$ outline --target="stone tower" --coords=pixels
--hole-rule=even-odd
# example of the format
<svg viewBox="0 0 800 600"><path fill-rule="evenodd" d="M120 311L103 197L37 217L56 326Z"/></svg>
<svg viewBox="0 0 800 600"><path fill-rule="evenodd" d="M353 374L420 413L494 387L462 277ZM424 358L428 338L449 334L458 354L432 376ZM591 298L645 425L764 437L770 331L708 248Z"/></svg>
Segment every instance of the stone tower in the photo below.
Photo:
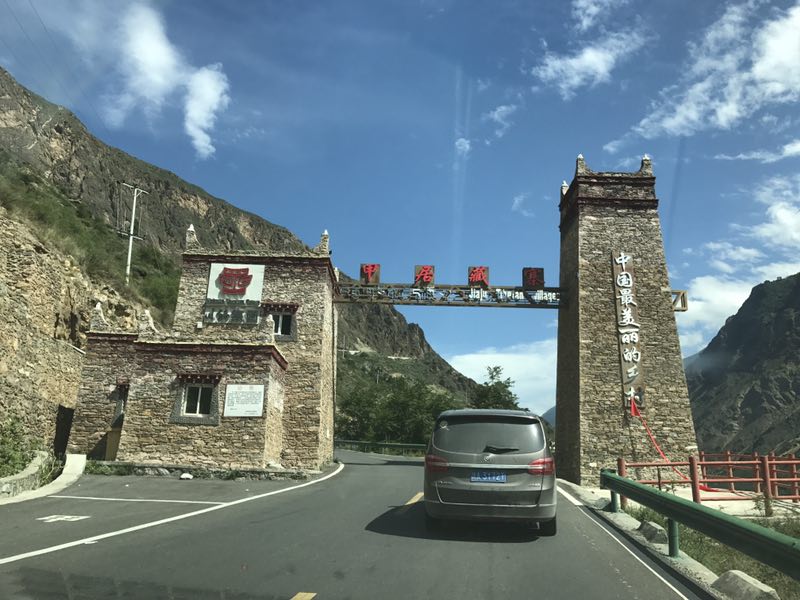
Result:
<svg viewBox="0 0 800 600"><path fill-rule="evenodd" d="M651 162L645 155L638 173L593 172L586 167L583 157L579 155L572 184L562 186L560 209L561 252L560 263L561 302L558 329L557 418L556 448L559 476L577 483L597 484L600 468L615 466L618 456L630 461L653 461L661 459L640 418L630 415L632 398L667 458L681 461L697 447L667 271Z"/></svg>

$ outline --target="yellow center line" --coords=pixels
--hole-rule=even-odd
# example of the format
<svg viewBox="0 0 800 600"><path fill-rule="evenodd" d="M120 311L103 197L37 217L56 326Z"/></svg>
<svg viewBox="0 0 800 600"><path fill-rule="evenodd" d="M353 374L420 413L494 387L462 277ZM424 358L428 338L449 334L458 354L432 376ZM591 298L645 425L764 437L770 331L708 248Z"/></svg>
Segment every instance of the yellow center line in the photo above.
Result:
<svg viewBox="0 0 800 600"><path fill-rule="evenodd" d="M311 600L316 597L317 593L303 592L299 592L289 600Z"/></svg>
<svg viewBox="0 0 800 600"><path fill-rule="evenodd" d="M411 506L419 501L423 496L423 492L418 492L420 493L415 494L412 498L405 503L405 505L398 510L398 514L402 514L406 512Z"/></svg>

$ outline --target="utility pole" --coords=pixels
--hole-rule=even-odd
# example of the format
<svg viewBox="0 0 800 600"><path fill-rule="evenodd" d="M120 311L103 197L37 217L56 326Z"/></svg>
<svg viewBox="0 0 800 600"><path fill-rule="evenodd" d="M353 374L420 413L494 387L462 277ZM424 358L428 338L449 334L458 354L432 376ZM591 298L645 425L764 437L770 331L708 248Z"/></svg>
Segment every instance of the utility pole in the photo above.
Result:
<svg viewBox="0 0 800 600"><path fill-rule="evenodd" d="M142 238L134 235L134 230L137 202L138 197L141 193L148 194L150 193L127 183L121 182L122 185L133 190L133 199L130 229L127 235L129 239L126 269L125 282L126 286L129 285L132 255L133 241L135 237L141 240Z"/></svg>

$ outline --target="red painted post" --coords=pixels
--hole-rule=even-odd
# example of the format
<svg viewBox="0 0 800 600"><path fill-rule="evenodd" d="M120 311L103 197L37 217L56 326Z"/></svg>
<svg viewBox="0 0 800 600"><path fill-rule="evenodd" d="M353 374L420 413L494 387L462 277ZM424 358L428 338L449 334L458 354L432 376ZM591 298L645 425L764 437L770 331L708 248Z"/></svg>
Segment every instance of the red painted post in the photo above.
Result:
<svg viewBox="0 0 800 600"><path fill-rule="evenodd" d="M695 503L701 504L700 491L698 477L698 461L696 456L692 455L689 458L689 465L691 482L692 492L692 498Z"/></svg>
<svg viewBox="0 0 800 600"><path fill-rule="evenodd" d="M765 511L765 516L769 517L773 515L772 506L772 484L770 474L769 456L760 456L760 463L764 485L763 488Z"/></svg>
<svg viewBox="0 0 800 600"><path fill-rule="evenodd" d="M732 459L732 454L730 450L725 450L725 459L727 462L727 479L733 479L734 470L732 464L731 465ZM733 481L730 481L728 484L729 491L735 491L735 485Z"/></svg>
<svg viewBox="0 0 800 600"><path fill-rule="evenodd" d="M703 481L707 480L707 469L705 464L706 456L705 451L699 451L699 462L700 466L701 478Z"/></svg>
<svg viewBox="0 0 800 600"><path fill-rule="evenodd" d="M617 459L617 472L622 478L627 476L626 466L626 462L623 456ZM620 495L620 505L623 511L627 508L627 497Z"/></svg>
<svg viewBox="0 0 800 600"><path fill-rule="evenodd" d="M757 462L753 468L753 476L756 480L755 485L755 493L762 493L761 484L761 479L763 476L760 472L760 462ZM753 460L760 461L759 454L758 452L754 452L753 456Z"/></svg>
<svg viewBox="0 0 800 600"><path fill-rule="evenodd" d="M798 479L797 458L797 454L788 456L794 461L790 465L790 470L791 478L794 480L792 484L792 494L793 498L792 501L796 503L800 502L800 483L796 480Z"/></svg>
<svg viewBox="0 0 800 600"><path fill-rule="evenodd" d="M772 484L771 494L773 498L780 498L780 494L778 476L778 468L777 464L775 460L776 456L773 450L769 454L770 476L770 480Z"/></svg>

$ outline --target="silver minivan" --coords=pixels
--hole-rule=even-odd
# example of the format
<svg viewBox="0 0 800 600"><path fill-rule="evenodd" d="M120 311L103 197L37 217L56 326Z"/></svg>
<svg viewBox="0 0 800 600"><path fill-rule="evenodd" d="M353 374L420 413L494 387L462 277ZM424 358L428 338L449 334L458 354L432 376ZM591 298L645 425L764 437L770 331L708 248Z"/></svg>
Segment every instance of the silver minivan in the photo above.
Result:
<svg viewBox="0 0 800 600"><path fill-rule="evenodd" d="M493 520L517 521L535 524L541 534L551 536L556 534L556 480L554 459L549 449L541 419L529 411L517 410L463 409L446 411L437 417L425 456L424 499L427 526L434 527L442 519Z"/></svg>

